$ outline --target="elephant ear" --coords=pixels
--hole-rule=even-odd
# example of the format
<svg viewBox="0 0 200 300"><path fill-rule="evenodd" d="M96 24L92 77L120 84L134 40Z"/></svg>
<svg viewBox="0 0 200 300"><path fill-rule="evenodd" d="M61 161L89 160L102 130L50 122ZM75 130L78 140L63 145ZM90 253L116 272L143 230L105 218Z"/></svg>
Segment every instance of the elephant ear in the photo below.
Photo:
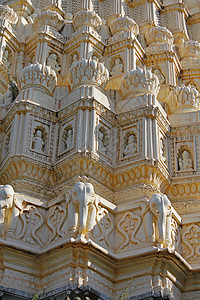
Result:
<svg viewBox="0 0 200 300"><path fill-rule="evenodd" d="M141 212L141 216L144 216L149 210L149 201L147 200L145 201L141 201L140 204Z"/></svg>
<svg viewBox="0 0 200 300"><path fill-rule="evenodd" d="M69 202L71 201L72 195L72 191L66 191L64 195L65 195L66 206L68 206Z"/></svg>
<svg viewBox="0 0 200 300"><path fill-rule="evenodd" d="M24 196L24 195L17 193L15 193L14 196L14 203L17 208L21 211L22 210L24 205L22 205L26 202Z"/></svg>

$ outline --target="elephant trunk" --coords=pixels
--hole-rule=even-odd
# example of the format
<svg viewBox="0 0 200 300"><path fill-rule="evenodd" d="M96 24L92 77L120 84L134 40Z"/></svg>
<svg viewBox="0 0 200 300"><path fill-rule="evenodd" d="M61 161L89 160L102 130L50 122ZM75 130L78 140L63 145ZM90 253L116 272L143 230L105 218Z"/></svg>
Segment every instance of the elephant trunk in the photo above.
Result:
<svg viewBox="0 0 200 300"><path fill-rule="evenodd" d="M164 201L164 200L161 196L161 204L160 211L157 221L158 237L158 243L163 244L165 243L166 237L166 223L167 211Z"/></svg>
<svg viewBox="0 0 200 300"><path fill-rule="evenodd" d="M88 210L89 196L86 192L86 188L85 186L82 195L81 204L79 208L79 233L81 234L86 232L87 230L87 222Z"/></svg>

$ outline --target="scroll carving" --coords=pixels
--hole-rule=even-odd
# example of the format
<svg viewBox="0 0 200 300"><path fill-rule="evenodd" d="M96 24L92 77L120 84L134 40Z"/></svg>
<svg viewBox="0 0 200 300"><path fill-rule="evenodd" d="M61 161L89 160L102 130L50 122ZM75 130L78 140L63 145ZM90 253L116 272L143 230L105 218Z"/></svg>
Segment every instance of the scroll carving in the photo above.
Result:
<svg viewBox="0 0 200 300"><path fill-rule="evenodd" d="M119 231L123 236L125 239L125 241L120 245L119 249L123 249L129 247L130 247L135 244L139 244L141 242L140 240L136 238L136 234L140 226L141 222L141 218L133 213L134 212L129 211L124 214L118 223L117 227Z"/></svg>

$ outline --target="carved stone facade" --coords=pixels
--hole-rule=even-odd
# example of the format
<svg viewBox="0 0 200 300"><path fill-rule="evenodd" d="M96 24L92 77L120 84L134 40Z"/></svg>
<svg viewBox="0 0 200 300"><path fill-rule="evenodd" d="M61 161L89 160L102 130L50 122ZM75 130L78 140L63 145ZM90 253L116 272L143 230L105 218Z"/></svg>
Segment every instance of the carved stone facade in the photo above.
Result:
<svg viewBox="0 0 200 300"><path fill-rule="evenodd" d="M0 11L0 187L0 299L88 300L163 299L177 300L200 299L200 86L200 10L198 0L189 1L165 0L161 1L103 0L43 0L1 0Z"/></svg>

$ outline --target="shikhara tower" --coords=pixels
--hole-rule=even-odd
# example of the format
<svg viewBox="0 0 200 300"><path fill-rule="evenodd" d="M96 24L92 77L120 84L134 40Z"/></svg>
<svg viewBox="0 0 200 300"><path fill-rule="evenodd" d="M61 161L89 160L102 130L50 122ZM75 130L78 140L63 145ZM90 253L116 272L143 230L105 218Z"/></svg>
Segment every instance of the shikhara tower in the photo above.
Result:
<svg viewBox="0 0 200 300"><path fill-rule="evenodd" d="M60 2L44 0L2 0L0 7L0 137L1 145L0 188L0 299L31 299L37 293L41 299L116 300L128 293L128 299L166 299L183 300L200 299L200 102L200 1L150 0L64 0Z"/></svg>

